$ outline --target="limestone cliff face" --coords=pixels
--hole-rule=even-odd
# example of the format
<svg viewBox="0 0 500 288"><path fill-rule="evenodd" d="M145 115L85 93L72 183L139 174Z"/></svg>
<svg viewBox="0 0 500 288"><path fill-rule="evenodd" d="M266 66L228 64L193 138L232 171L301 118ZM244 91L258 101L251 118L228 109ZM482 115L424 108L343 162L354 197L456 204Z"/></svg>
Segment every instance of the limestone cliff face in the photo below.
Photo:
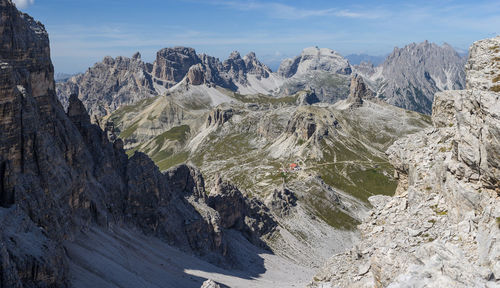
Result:
<svg viewBox="0 0 500 288"><path fill-rule="evenodd" d="M129 105L146 98L152 97L157 95L152 77L148 72L150 64L144 63L141 59L140 53L137 53L131 58L121 56L114 58L107 56L102 61L95 64L84 73L72 77L66 81L57 84L57 94L64 108L67 109L70 94L77 94L84 103L89 113L96 116L103 116L123 105Z"/></svg>
<svg viewBox="0 0 500 288"><path fill-rule="evenodd" d="M291 59L286 59L282 61L277 73L284 77L289 78L294 76L297 74L303 74L312 71L318 70L347 75L351 74L352 70L348 60L341 56L340 54L333 50L325 48L309 47L302 51L301 55Z"/></svg>
<svg viewBox="0 0 500 288"><path fill-rule="evenodd" d="M120 138L110 142L107 134L96 125L92 124L83 104L74 93L68 100L68 110L66 114L56 96L48 37L43 25L17 10L10 0L0 0L1 21L0 72L0 223L2 227L0 234L0 287L64 287L69 285L65 255L62 242L71 240L92 225L108 226L119 225L133 226L147 234L156 236L185 250L208 255L213 259L222 258L226 251L218 214L205 204L203 180L199 172L190 167L180 166L163 175L148 157L140 153L128 160Z"/></svg>
<svg viewBox="0 0 500 288"><path fill-rule="evenodd" d="M292 95L303 90L314 90L317 97L320 101L325 102L334 103L347 97L349 93L349 81L352 70L351 66L348 61L337 52L327 48L309 47L304 49L300 55L292 59L284 59L281 63L277 73L280 76L286 79L279 89L279 95Z"/></svg>
<svg viewBox="0 0 500 288"><path fill-rule="evenodd" d="M183 47L175 47L173 48L165 48L157 52L157 56L153 68L153 75L157 78L162 79L173 84L181 81L184 77L188 71L190 67L201 62L196 52L193 48Z"/></svg>
<svg viewBox="0 0 500 288"><path fill-rule="evenodd" d="M206 127L214 126L217 127L221 126L228 121L230 120L233 115L233 109L229 108L224 109L223 107L218 107L214 109L209 113L209 114L206 121Z"/></svg>
<svg viewBox="0 0 500 288"><path fill-rule="evenodd" d="M472 89L487 90L496 92L500 92L500 46L498 42L499 35L495 38L482 40L482 45L476 45L472 47L469 52L471 56L465 68L469 70L466 76L466 89Z"/></svg>
<svg viewBox="0 0 500 288"><path fill-rule="evenodd" d="M362 67L357 71L375 82L377 94L390 104L407 109L431 115L434 93L446 90L459 90L465 88L465 73L464 66L465 58L461 57L450 45L446 44L441 46L425 41L421 43L412 43L402 48L395 48L382 64L375 68L377 72L364 69L367 67Z"/></svg>
<svg viewBox="0 0 500 288"><path fill-rule="evenodd" d="M244 56L243 59L245 63L246 71L248 74L252 74L258 76L256 77L268 78L271 73L271 72L270 68L260 62L257 58L255 52L251 52Z"/></svg>
<svg viewBox="0 0 500 288"><path fill-rule="evenodd" d="M500 37L475 42L470 50L467 68L467 90L436 93L432 112L433 128L397 141L386 151L401 180L395 197L376 196L369 198L374 208L369 216L359 227L363 238L358 246L348 253L334 256L324 268L314 278L313 287L342 287L346 286L363 287L406 287L410 285L432 287L497 287L500 283L500 154L500 94L489 89L495 84L488 67L494 66L499 53Z"/></svg>

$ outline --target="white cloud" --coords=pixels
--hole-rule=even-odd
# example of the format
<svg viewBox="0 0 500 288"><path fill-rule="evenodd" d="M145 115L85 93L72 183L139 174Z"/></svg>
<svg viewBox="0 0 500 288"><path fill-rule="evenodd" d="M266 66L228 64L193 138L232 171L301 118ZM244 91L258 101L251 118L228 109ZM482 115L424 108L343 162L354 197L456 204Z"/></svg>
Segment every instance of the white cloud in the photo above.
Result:
<svg viewBox="0 0 500 288"><path fill-rule="evenodd" d="M362 12L355 12L348 10L342 10L334 12L334 15L340 17L352 18L371 19L375 19L384 17L386 13L382 11Z"/></svg>
<svg viewBox="0 0 500 288"><path fill-rule="evenodd" d="M13 1L16 5L16 7L20 9L24 9L34 4L35 2L35 0L13 0Z"/></svg>
<svg viewBox="0 0 500 288"><path fill-rule="evenodd" d="M287 19L292 20L313 17L331 16L347 18L370 19L382 18L388 14L384 11L380 11L376 9L369 11L361 11L341 10L336 8L314 9L306 9L275 2L244 1L215 0L208 2L209 4L226 6L234 9L247 11L250 10L260 10L265 12L269 17L279 19Z"/></svg>

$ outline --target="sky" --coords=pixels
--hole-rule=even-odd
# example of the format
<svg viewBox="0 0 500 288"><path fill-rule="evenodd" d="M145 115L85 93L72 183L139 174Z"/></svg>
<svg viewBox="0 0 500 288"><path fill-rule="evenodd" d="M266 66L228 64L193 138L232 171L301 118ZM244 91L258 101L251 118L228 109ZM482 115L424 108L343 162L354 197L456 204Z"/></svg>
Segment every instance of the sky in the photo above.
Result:
<svg viewBox="0 0 500 288"><path fill-rule="evenodd" d="M275 68L282 59L299 55L303 48L313 46L331 48L344 55L362 53L372 55L387 55L396 47L402 47L412 42L430 41L439 44L448 43L460 52L465 52L474 41L500 34L500 1L450 1L402 1L396 0L380 1L284 0L140 0L13 0L19 9L43 23L49 33L52 60L57 73L73 73L82 72L106 56L130 56L138 50L145 61L153 62L158 50L165 47L186 46L195 48L198 53L206 53L224 60L232 51L237 50L243 55L253 50L261 61Z"/></svg>

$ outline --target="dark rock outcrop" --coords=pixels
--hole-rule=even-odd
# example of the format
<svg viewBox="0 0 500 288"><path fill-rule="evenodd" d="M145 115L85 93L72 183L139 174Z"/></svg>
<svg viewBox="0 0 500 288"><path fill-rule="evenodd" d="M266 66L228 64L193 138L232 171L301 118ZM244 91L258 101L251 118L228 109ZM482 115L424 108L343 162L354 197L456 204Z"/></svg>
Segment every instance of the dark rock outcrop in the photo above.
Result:
<svg viewBox="0 0 500 288"><path fill-rule="evenodd" d="M221 107L216 107L218 108L213 109L208 116L206 123L206 127L215 126L221 126L232 118L234 112L233 109L229 108L230 109L225 109Z"/></svg>
<svg viewBox="0 0 500 288"><path fill-rule="evenodd" d="M363 76L357 75L359 74L354 74L351 79L350 92L349 96L347 100L348 103L351 103L351 107L358 107L362 106L364 98L365 99L369 99L373 97L374 93L366 86L362 77Z"/></svg>
<svg viewBox="0 0 500 288"><path fill-rule="evenodd" d="M47 237L46 231L35 225L22 209L15 207L7 209L0 207L0 287L4 288L19 287L66 287L68 284L66 279L68 272L64 250L58 243Z"/></svg>
<svg viewBox="0 0 500 288"><path fill-rule="evenodd" d="M114 123L111 121L106 121L103 128L109 141L114 143L117 139L117 132L115 128Z"/></svg>
<svg viewBox="0 0 500 288"><path fill-rule="evenodd" d="M149 235L153 235L185 250L204 255L216 261L225 255L226 250L217 212L206 205L203 180L200 173L188 166L178 166L164 176L147 156L137 152L130 160L125 153L120 139L110 142L107 134L99 126L92 124L83 104L74 93L68 100L68 110L67 115L56 96L53 67L51 63L48 36L43 25L17 10L10 0L0 0L1 26L0 71L0 221L2 228L0 232L0 287L68 287L67 267L62 242L71 240L93 225L104 227L119 225L133 226ZM106 59L102 65L114 66L119 71L122 65L140 59L137 54L133 59Z"/></svg>
<svg viewBox="0 0 500 288"><path fill-rule="evenodd" d="M142 153L135 153L127 165L127 175L128 193L127 200L129 204L126 209L127 222L133 223L147 234L153 235L187 251L191 251L224 255L226 249L217 213L205 205L205 199L204 180L199 171L186 165L182 165L172 168L163 175L150 158Z"/></svg>
<svg viewBox="0 0 500 288"><path fill-rule="evenodd" d="M266 247L265 243L259 238L273 232L277 226L276 222L269 212L269 209L260 201L254 198L249 199L243 196L237 187L219 177L217 177L215 185L208 197L207 204L217 211L221 218L221 226L227 229L235 229L241 231L246 238L254 244Z"/></svg>
<svg viewBox="0 0 500 288"><path fill-rule="evenodd" d="M320 102L315 92L313 91L304 91L298 95L297 102L296 100L297 105L312 105L312 104Z"/></svg>

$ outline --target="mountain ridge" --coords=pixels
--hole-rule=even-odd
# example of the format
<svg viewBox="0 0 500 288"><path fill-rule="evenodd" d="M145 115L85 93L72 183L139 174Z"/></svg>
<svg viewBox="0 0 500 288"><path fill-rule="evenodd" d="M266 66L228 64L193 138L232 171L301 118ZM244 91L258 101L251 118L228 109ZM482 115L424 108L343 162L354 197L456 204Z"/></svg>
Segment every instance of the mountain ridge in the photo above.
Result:
<svg viewBox="0 0 500 288"><path fill-rule="evenodd" d="M451 46L445 43L441 46L427 41L420 43L411 43L402 48L395 47L392 53L388 56L384 62L368 73L366 69L360 69L360 73L364 76L369 79L374 90L389 103L401 107L430 115L434 93L441 91L448 90L465 89L465 75L464 71L465 63L465 59L458 54Z"/></svg>
<svg viewBox="0 0 500 288"><path fill-rule="evenodd" d="M70 93L79 94L90 113L100 117L108 114L122 105L129 105L146 98L165 94L183 81L192 86L205 85L209 87L220 87L245 95L259 94L283 97L292 95L302 90L314 90L320 101L332 103L347 98L349 91L350 75L353 70L364 77L371 89L377 93L377 97L397 106L429 114L434 92L449 89L464 87L463 60L449 45L440 46L426 42L410 44L403 48L397 48L378 66L371 67L366 63L351 65L348 60L333 50L325 48L310 47L303 50L300 56L283 60L277 71L273 72L256 58L255 53L251 52L243 57L235 51L225 60L221 62L218 58L203 54L197 54L193 48L183 47L164 48L158 51L156 59L153 64L143 63L143 67L130 66L130 70L136 77L116 75L112 67L107 68L101 64L97 64L82 75L71 78L67 82L57 84L58 95L65 107ZM104 85L105 93L95 93ZM106 57L102 63L110 62L110 58ZM98 84L107 78L108 84ZM409 67L401 71L396 67ZM129 58L117 57L114 61ZM439 63L433 66L425 63ZM418 76L401 76L409 74Z"/></svg>

